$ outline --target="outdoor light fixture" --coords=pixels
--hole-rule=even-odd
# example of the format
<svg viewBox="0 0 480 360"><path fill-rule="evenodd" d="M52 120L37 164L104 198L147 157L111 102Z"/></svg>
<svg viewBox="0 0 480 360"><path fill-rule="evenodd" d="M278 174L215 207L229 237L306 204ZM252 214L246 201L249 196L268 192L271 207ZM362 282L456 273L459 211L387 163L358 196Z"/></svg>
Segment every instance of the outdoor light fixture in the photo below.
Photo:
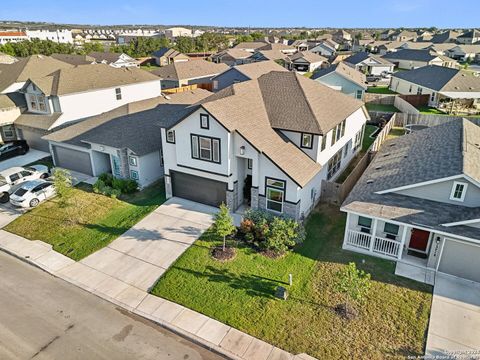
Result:
<svg viewBox="0 0 480 360"><path fill-rule="evenodd" d="M438 245L439 244L441 239L439 238L441 237L437 237L436 240L436 244Z"/></svg>
<svg viewBox="0 0 480 360"><path fill-rule="evenodd" d="M245 153L245 146L241 146L240 149L240 155L244 155Z"/></svg>

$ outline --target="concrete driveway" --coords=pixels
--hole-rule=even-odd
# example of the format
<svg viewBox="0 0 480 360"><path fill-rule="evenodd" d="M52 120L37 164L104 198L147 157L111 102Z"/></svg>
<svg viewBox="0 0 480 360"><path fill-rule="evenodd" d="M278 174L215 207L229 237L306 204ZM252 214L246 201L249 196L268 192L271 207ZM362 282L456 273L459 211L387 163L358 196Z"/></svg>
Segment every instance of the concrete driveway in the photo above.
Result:
<svg viewBox="0 0 480 360"><path fill-rule="evenodd" d="M5 204L0 204L0 229L4 227L14 220L27 210L22 208L16 207L8 203Z"/></svg>
<svg viewBox="0 0 480 360"><path fill-rule="evenodd" d="M462 351L464 355L470 354L462 358L468 359L480 359L480 283L475 283L471 281L459 279L451 276L438 274L436 277L432 305L426 348L426 354L431 356L450 355L456 354L460 358Z"/></svg>
<svg viewBox="0 0 480 360"><path fill-rule="evenodd" d="M13 167L24 166L31 163L39 160L46 157L51 155L47 152L40 151L40 150L31 149L25 155L17 156L6 160L0 161L0 171Z"/></svg>
<svg viewBox="0 0 480 360"><path fill-rule="evenodd" d="M212 215L219 209L178 198L172 198L162 205L109 245L80 261L80 263L144 291L149 291L155 284L158 279L168 268L212 223ZM102 283L97 290L102 292ZM106 283L105 287L110 287L112 283Z"/></svg>

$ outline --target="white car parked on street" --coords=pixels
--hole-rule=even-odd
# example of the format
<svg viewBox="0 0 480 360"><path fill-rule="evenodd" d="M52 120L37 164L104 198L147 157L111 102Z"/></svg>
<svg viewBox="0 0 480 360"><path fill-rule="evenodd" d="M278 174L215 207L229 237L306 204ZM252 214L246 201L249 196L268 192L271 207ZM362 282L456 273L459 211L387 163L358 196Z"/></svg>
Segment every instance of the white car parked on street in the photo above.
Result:
<svg viewBox="0 0 480 360"><path fill-rule="evenodd" d="M7 203L11 194L17 190L21 185L27 181L38 179L44 179L49 177L49 170L47 166L41 165L34 165L29 167L13 167L0 172L0 203Z"/></svg>
<svg viewBox="0 0 480 360"><path fill-rule="evenodd" d="M54 183L40 179L24 182L10 197L10 202L12 205L26 208L31 207L35 207L42 202L52 197L56 194Z"/></svg>

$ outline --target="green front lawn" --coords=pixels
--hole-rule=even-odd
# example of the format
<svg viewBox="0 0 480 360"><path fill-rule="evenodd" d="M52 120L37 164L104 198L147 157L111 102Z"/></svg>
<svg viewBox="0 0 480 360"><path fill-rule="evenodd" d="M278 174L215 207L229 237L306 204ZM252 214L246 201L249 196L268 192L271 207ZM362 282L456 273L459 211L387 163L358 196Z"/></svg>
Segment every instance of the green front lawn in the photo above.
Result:
<svg viewBox="0 0 480 360"><path fill-rule="evenodd" d="M418 106L417 109L421 112L419 113L426 114L436 114L447 115L444 112L435 108L427 106Z"/></svg>
<svg viewBox="0 0 480 360"><path fill-rule="evenodd" d="M52 245L53 249L75 260L79 260L102 248L126 231L166 200L163 184L157 183L135 194L122 196L121 199L113 199L106 196L93 193L90 186L83 185L73 188L69 196L69 204L66 208L59 205L58 198L54 198L42 204L21 216L4 228L5 230L32 240L41 240Z"/></svg>
<svg viewBox="0 0 480 360"><path fill-rule="evenodd" d="M389 89L388 86L377 86L375 87L368 87L367 89L367 93L382 94L397 94L397 93Z"/></svg>
<svg viewBox="0 0 480 360"><path fill-rule="evenodd" d="M210 255L211 248L220 243L220 239L208 231L187 250L163 276L153 290L153 294L166 298L207 315L293 353L305 352L320 359L384 359L388 357L403 358L408 355L423 355L431 301L431 287L393 275L395 266L393 262L341 250L346 217L337 208L324 206L307 220L307 239L304 244L282 258L276 260L265 257L238 243L237 256L234 260L222 263L212 259ZM372 274L372 285L365 304L360 310L359 318L349 321L340 318L332 309L344 300L335 289L336 273L350 261L356 262L357 266ZM287 287L289 294L287 302L274 298L275 290L278 285ZM291 272L293 276L293 286L288 286L288 276Z"/></svg>
<svg viewBox="0 0 480 360"><path fill-rule="evenodd" d="M370 111L389 112L400 112L394 105L376 104L371 103L367 103L366 105L365 103L366 109Z"/></svg>

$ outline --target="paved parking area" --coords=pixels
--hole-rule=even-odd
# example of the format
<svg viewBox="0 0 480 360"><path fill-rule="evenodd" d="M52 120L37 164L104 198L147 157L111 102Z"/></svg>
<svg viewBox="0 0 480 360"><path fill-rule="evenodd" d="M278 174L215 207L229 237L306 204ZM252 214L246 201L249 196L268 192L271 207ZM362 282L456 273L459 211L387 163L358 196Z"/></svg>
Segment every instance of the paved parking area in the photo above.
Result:
<svg viewBox="0 0 480 360"><path fill-rule="evenodd" d="M212 216L217 210L216 208L177 198L172 198L158 208L116 240L106 247L83 259L80 263L127 284L131 285L141 290L146 291L153 287L157 280L170 266L212 223ZM102 286L96 290L102 291ZM105 282L104 286L111 286Z"/></svg>
<svg viewBox="0 0 480 360"><path fill-rule="evenodd" d="M41 150L30 149L28 153L24 155L14 157L6 160L0 161L0 171L13 167L20 166L24 166L31 163L51 155L47 152L39 151Z"/></svg>
<svg viewBox="0 0 480 360"><path fill-rule="evenodd" d="M471 357L466 356L465 359L476 358L480 358L480 284L446 275L440 274L436 276L426 348L426 354L432 356L443 356L456 353L460 359L461 352L465 352L464 355L470 353Z"/></svg>

